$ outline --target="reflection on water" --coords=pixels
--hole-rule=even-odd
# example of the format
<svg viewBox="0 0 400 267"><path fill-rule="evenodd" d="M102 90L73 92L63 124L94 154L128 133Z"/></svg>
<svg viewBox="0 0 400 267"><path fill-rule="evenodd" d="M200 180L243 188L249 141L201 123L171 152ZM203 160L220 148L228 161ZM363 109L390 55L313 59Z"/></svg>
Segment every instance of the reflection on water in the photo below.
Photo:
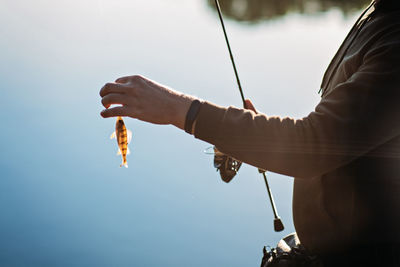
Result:
<svg viewBox="0 0 400 267"><path fill-rule="evenodd" d="M355 10L360 9L369 3L369 0L220 0L221 9L226 16L235 20L249 22L258 22L264 20L268 20L280 17L289 13L315 14L314 13L326 11L333 8L338 8L346 15ZM215 9L215 0L207 0L209 5L210 6Z"/></svg>

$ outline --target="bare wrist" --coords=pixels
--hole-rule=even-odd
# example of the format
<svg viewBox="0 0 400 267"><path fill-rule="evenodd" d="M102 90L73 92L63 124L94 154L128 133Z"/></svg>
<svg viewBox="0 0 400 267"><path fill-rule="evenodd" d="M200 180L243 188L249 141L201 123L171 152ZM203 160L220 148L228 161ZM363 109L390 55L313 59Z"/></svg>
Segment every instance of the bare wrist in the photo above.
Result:
<svg viewBox="0 0 400 267"><path fill-rule="evenodd" d="M187 113L191 105L192 101L196 99L194 97L182 94L178 96L177 100L174 106L175 113L173 117L174 117L172 124L181 129L184 130L185 125L185 121Z"/></svg>

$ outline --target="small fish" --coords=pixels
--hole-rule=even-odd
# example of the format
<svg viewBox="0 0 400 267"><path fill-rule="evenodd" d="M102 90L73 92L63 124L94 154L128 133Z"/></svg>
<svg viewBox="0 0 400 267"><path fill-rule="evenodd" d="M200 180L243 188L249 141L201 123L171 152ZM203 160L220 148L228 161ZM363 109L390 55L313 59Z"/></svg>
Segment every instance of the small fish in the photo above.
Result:
<svg viewBox="0 0 400 267"><path fill-rule="evenodd" d="M112 139L115 138L117 139L118 147L119 147L117 155L122 155L122 163L120 167L124 166L124 167L128 168L128 164L126 158L126 156L130 154L130 149L129 151L128 145L130 142L132 138L132 132L129 130L127 130L123 120L122 117L117 117L116 127L115 128L115 132L113 132L110 138Z"/></svg>

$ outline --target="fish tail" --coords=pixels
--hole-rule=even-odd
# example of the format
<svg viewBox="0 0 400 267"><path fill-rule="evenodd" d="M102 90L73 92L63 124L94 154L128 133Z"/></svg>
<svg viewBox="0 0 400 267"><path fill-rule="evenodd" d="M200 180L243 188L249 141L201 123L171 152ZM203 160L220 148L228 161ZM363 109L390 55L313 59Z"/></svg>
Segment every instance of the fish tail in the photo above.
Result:
<svg viewBox="0 0 400 267"><path fill-rule="evenodd" d="M122 167L128 168L128 164L126 160L123 160L122 164L119 166Z"/></svg>

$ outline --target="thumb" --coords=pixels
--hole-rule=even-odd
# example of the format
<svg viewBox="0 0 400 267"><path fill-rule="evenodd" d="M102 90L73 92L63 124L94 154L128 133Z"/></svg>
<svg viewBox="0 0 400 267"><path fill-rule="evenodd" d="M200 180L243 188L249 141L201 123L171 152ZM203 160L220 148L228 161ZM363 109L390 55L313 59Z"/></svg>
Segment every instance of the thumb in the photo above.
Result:
<svg viewBox="0 0 400 267"><path fill-rule="evenodd" d="M252 100L246 99L245 102L245 108L253 111L256 113L257 113L257 112L252 102L250 101Z"/></svg>

